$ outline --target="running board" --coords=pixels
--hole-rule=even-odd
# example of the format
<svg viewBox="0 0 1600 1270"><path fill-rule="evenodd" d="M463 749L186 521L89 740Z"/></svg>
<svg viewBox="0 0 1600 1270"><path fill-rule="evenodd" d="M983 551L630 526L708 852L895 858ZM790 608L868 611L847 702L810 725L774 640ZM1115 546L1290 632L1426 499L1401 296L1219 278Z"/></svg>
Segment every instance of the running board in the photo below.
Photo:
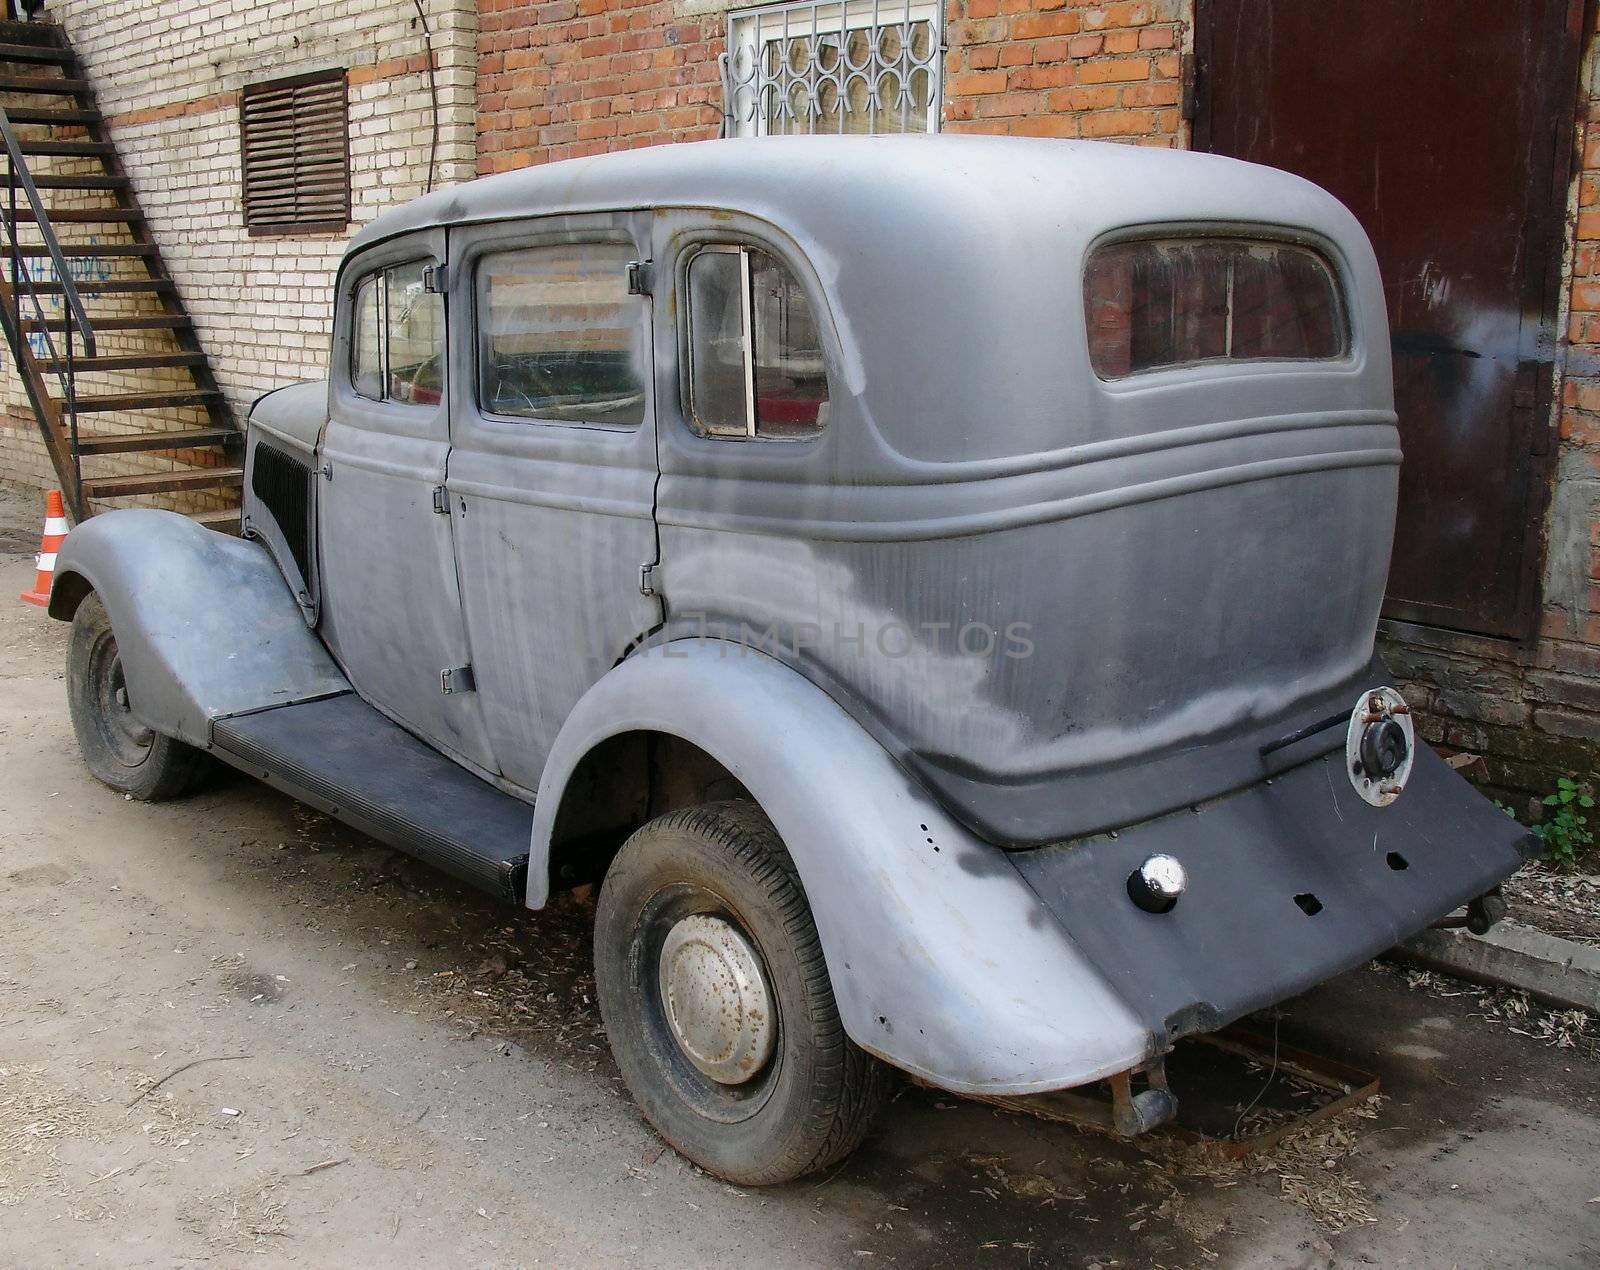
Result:
<svg viewBox="0 0 1600 1270"><path fill-rule="evenodd" d="M212 734L214 753L233 766L367 834L510 903L520 905L524 901L533 807L498 790L421 742L350 692L215 721Z"/></svg>

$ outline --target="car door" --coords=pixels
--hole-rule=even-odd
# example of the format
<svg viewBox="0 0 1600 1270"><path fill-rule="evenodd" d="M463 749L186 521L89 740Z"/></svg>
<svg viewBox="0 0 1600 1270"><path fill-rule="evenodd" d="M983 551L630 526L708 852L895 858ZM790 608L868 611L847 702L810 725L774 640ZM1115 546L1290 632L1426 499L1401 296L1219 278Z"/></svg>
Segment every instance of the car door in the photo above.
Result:
<svg viewBox="0 0 1600 1270"><path fill-rule="evenodd" d="M445 232L438 230L379 245L346 266L338 281L329 417L320 453L324 476L319 534L324 637L358 692L372 704L450 756L491 773L495 769L472 680L452 539L452 519L445 511L442 494L449 449L448 396L445 383L447 309L438 285L445 259Z"/></svg>
<svg viewBox="0 0 1600 1270"><path fill-rule="evenodd" d="M453 324L451 362L455 380L448 487L467 626L488 741L506 779L534 789L557 732L579 697L662 619L647 574L656 557L654 493L657 474L649 296L643 293L648 253L648 217L620 211L467 228L452 232L452 306L474 319Z"/></svg>

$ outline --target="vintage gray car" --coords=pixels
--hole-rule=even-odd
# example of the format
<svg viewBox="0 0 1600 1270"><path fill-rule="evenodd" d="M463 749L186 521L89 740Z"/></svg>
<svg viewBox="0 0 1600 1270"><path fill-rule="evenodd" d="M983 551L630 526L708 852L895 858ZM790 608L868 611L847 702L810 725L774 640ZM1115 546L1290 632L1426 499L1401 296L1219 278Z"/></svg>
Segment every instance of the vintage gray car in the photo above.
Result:
<svg viewBox="0 0 1600 1270"><path fill-rule="evenodd" d="M61 549L49 613L70 621L70 712L92 773L138 799L179 795L217 758L504 899L537 910L559 889L600 882L594 948L600 1008L622 1075L649 1120L682 1153L726 1179L775 1183L842 1159L866 1134L896 1069L958 1094L1024 1095L1110 1081L1118 1128L1135 1133L1173 1114L1161 1062L1177 1038L1216 1028L1357 964L1466 903L1481 927L1530 840L1423 745L1373 648L1394 525L1399 454L1382 286L1368 239L1342 205L1303 179L1218 157L1116 146L1005 139L897 137L708 142L556 163L437 192L381 217L353 239L338 275L328 380L268 393L250 414L243 541L158 510L118 510L77 527Z"/></svg>

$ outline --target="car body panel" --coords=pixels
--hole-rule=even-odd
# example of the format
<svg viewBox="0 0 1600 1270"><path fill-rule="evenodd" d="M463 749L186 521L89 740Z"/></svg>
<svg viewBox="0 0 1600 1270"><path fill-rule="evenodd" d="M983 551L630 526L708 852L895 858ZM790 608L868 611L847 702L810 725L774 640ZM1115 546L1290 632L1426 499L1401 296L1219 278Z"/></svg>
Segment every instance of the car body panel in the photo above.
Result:
<svg viewBox="0 0 1600 1270"><path fill-rule="evenodd" d="M441 675L471 662L457 575L451 517L435 512L434 492L444 485L450 446L448 409L444 401L428 405L369 400L353 392L348 372L353 348L349 300L336 307L329 414L319 455L329 488L320 495L319 562L323 585L321 633L354 687L373 704L443 750L482 771L497 771L476 693L442 691ZM344 298L369 271L422 260L443 262L446 250L443 232L434 230L397 240L342 269L337 286Z"/></svg>
<svg viewBox="0 0 1600 1270"><path fill-rule="evenodd" d="M772 820L795 862L814 916L842 1020L852 1040L895 1065L954 1091L1023 1093L1078 1084L1131 1067L1151 1055L1152 1037L1106 987L1066 929L1054 921L1002 850L975 838L946 812L828 695L790 668L750 649L713 640L690 640L654 647L629 659L590 690L571 714L550 757L535 808L527 903L541 906L552 830L566 781L588 751L608 737L633 729L680 737L709 752L741 782Z"/></svg>
<svg viewBox="0 0 1600 1270"><path fill-rule="evenodd" d="M654 504L657 470L653 393L646 391L643 421L635 426L565 423L493 416L482 410L476 389L478 346L474 322L452 324L453 396L448 488L461 592L484 728L498 768L507 779L529 790L537 787L544 761L568 713L587 690L663 620L660 599L642 592L641 569L657 559ZM452 301L459 313L473 308L479 262L485 255L580 241L608 243L642 258L649 256L648 218L620 215L546 218L540 225L472 226L452 236ZM638 296L636 368L650 382L650 299Z"/></svg>
<svg viewBox="0 0 1600 1270"><path fill-rule="evenodd" d="M125 673L131 712L147 727L201 747L209 746L213 719L347 691L349 684L317 636L309 630L272 557L260 544L217 534L178 514L154 509L124 509L102 513L72 529L58 552L50 615L66 621L87 591L98 593L111 619Z"/></svg>
<svg viewBox="0 0 1600 1270"><path fill-rule="evenodd" d="M315 477L322 432L328 417L328 381L310 381L291 385L261 396L252 407L246 441L245 488L241 511L241 535L261 542L276 560L308 626L316 628L320 617L320 576L316 546L319 482Z"/></svg>
<svg viewBox="0 0 1600 1270"><path fill-rule="evenodd" d="M1484 893L1543 848L1535 837L1484 799L1426 745L1419 748L1404 794L1388 807L1374 807L1360 798L1344 775L1344 727L1332 727L1306 746L1314 753L1271 779L1224 798L1100 838L1010 854L1009 858L1144 1026L1167 1041L1194 1031L1211 1031L1367 961ZM1185 892L1169 913L1148 913L1127 901L1126 882L1142 861L1158 853L1176 858L1188 874Z"/></svg>
<svg viewBox="0 0 1600 1270"><path fill-rule="evenodd" d="M651 274L656 309L659 585L668 635L746 638L828 690L976 833L1011 846L1033 846L1134 821L1259 780L1259 746L1353 683L1370 659L1392 536L1399 461L1381 283L1365 234L1334 198L1291 175L1202 154L1155 154L1124 146L996 138L873 138L706 142L525 169L438 193L380 218L354 239L353 254L426 226L479 228L640 207L657 209ZM1254 234L1313 247L1342 278L1350 327L1349 354L1330 360L1203 364L1102 381L1090 366L1082 290L1085 258L1099 243L1157 228L1162 232ZM684 417L679 360L685 260L700 245L719 242L759 246L799 278L816 317L831 388L828 427L810 440L744 442L700 435ZM1028 655L1008 656L1010 631L1027 638Z"/></svg>

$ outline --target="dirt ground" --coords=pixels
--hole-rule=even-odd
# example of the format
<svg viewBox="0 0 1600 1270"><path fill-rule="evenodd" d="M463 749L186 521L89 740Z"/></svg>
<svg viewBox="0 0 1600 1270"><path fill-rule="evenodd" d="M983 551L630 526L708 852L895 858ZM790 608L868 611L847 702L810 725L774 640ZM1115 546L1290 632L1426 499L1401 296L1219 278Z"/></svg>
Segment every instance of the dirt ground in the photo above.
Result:
<svg viewBox="0 0 1600 1270"><path fill-rule="evenodd" d="M91 781L78 761L62 694L63 627L13 599L30 581L36 501L0 495L0 1265L352 1265L905 1266L1592 1266L1600 1263L1600 1078L1594 1028L1431 978L1370 966L1292 1001L1280 1020L1281 1038L1381 1074L1385 1096L1371 1117L1348 1116L1243 1166L1224 1165L1165 1134L1130 1144L912 1088L901 1094L864 1150L831 1175L761 1192L723 1185L661 1147L620 1087L593 1004L587 907L568 900L542 915L507 910L240 777L186 801L156 806L131 803Z"/></svg>

